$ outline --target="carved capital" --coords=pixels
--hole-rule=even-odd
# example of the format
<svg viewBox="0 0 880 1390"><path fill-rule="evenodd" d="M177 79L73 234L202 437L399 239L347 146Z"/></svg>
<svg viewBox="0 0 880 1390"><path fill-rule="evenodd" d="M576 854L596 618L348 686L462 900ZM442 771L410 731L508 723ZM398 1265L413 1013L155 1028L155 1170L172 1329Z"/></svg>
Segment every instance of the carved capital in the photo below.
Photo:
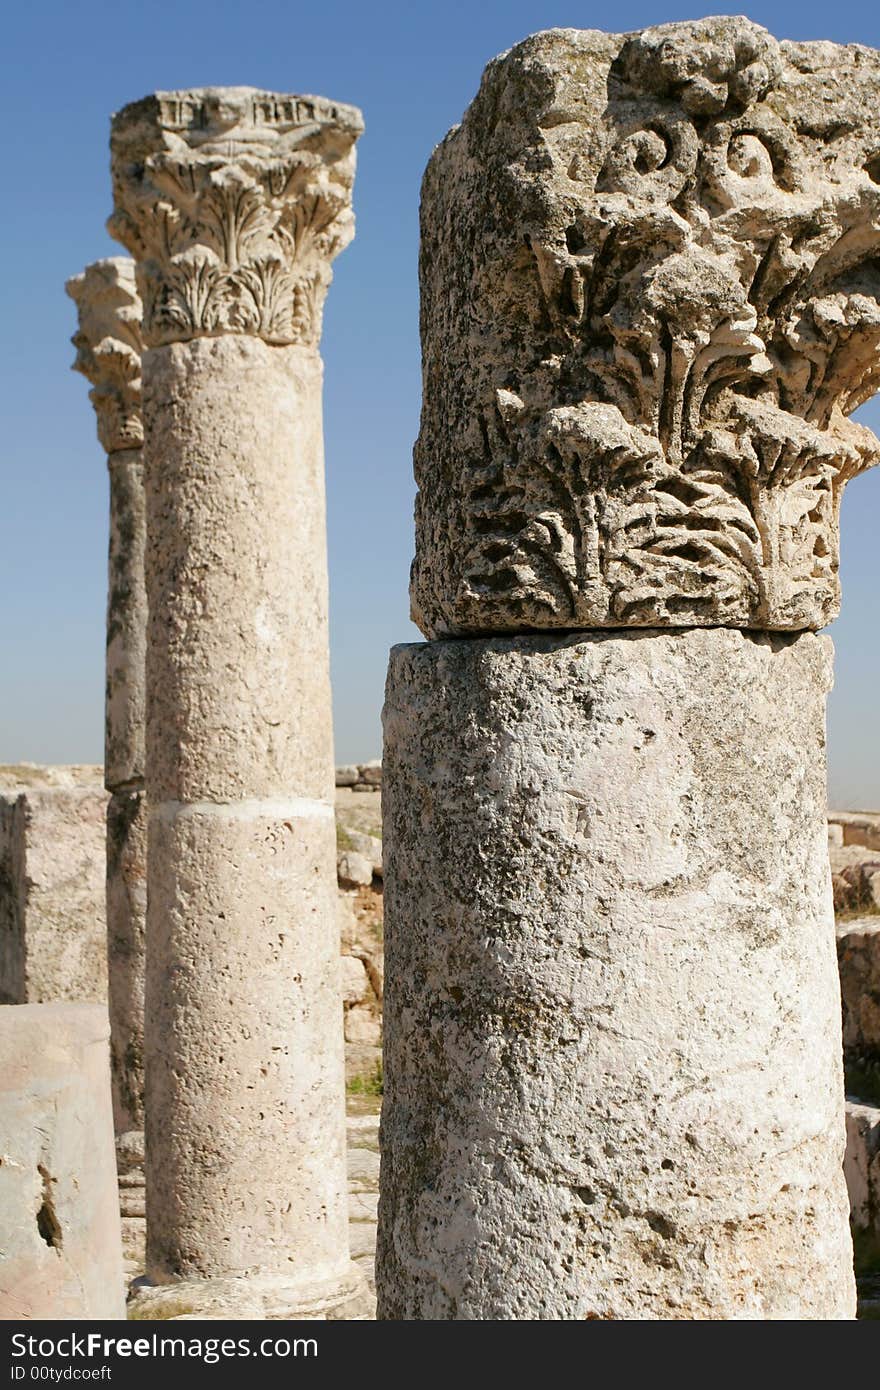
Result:
<svg viewBox="0 0 880 1390"><path fill-rule="evenodd" d="M66 290L77 306L79 329L71 340L77 352L73 368L83 374L93 384L90 399L96 411L99 440L108 454L141 446L143 442L141 407L141 302L136 289L134 264L127 257L101 259L67 281Z"/></svg>
<svg viewBox="0 0 880 1390"><path fill-rule="evenodd" d="M112 119L111 156L115 209L107 228L135 257L144 310L144 342L148 346L228 333L253 334L269 343L317 345L320 338L323 303L331 277L330 262L354 236L351 197L355 166L355 143L364 126L358 110L312 97L282 95L243 88L159 93L124 108Z"/></svg>
<svg viewBox="0 0 880 1390"><path fill-rule="evenodd" d="M421 278L425 398L415 466L419 489L412 613L427 635L504 629L716 625L795 630L822 626L838 611L838 513L844 483L880 459L880 442L846 417L880 387L880 53L862 47L783 43L743 18L719 18L619 35L562 30L536 35L488 66L477 100L432 157L423 191Z"/></svg>

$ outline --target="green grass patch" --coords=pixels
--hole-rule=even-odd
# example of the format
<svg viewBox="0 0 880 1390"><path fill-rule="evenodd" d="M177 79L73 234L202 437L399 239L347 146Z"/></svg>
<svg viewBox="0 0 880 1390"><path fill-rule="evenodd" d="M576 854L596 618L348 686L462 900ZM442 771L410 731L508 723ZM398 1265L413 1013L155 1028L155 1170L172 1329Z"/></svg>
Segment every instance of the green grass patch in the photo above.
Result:
<svg viewBox="0 0 880 1390"><path fill-rule="evenodd" d="M336 827L336 836L337 848L340 850L345 850L349 851L354 849L354 843L344 826L337 822Z"/></svg>
<svg viewBox="0 0 880 1390"><path fill-rule="evenodd" d="M350 1095L359 1096L381 1097L383 1093L383 1069L381 1061L378 1061L371 1073L353 1076L347 1083L347 1090Z"/></svg>

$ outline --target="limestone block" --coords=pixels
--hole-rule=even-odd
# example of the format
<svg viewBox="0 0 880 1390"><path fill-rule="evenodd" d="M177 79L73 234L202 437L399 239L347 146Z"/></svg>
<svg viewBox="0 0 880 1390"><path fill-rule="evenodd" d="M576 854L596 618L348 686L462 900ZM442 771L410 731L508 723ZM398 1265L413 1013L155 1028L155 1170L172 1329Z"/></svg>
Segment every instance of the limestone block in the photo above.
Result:
<svg viewBox="0 0 880 1390"><path fill-rule="evenodd" d="M832 648L823 636L780 637L700 628L675 632L544 635L397 646L392 653L384 718L385 980L383 1140L377 1282L380 1317L395 1319L847 1319L854 1315L852 1256L842 1164L844 1144L839 1002L825 816L824 710Z"/></svg>
<svg viewBox="0 0 880 1390"><path fill-rule="evenodd" d="M356 946L352 953L362 961L375 997L381 1007L384 991L384 949L374 943L370 947Z"/></svg>
<svg viewBox="0 0 880 1390"><path fill-rule="evenodd" d="M830 812L829 817L830 826L838 827L842 835L842 844L846 846L861 846L873 850L880 851L880 814L861 812Z"/></svg>
<svg viewBox="0 0 880 1390"><path fill-rule="evenodd" d="M358 925L355 909L355 897L353 892L348 890L340 890L337 895L336 912L336 918L340 944L343 951L348 953L355 943Z"/></svg>
<svg viewBox="0 0 880 1390"><path fill-rule="evenodd" d="M829 847L842 847L844 843L843 826L829 822L828 829L828 837Z"/></svg>
<svg viewBox="0 0 880 1390"><path fill-rule="evenodd" d="M380 760L373 760L364 764L358 765L359 780L364 783L371 786L380 786L382 778L382 765Z"/></svg>
<svg viewBox="0 0 880 1390"><path fill-rule="evenodd" d="M383 872L382 845L381 839L376 836L355 830L340 822L344 839L345 849L353 852L367 861L371 868L372 875L381 877Z"/></svg>
<svg viewBox="0 0 880 1390"><path fill-rule="evenodd" d="M369 992L369 982L364 964L360 959L352 955L343 955L340 959L341 993L344 1004L349 1006L361 1003Z"/></svg>
<svg viewBox="0 0 880 1390"><path fill-rule="evenodd" d="M844 1166L851 1207L851 1218L854 1229L865 1234L869 1239L871 1247L880 1255L880 1107L863 1104L848 1097L846 1104L846 1120L847 1142Z"/></svg>
<svg viewBox="0 0 880 1390"><path fill-rule="evenodd" d="M342 765L335 768L335 785L338 787L352 787L358 780L359 774L357 765Z"/></svg>
<svg viewBox="0 0 880 1390"><path fill-rule="evenodd" d="M363 855L351 850L345 850L338 853L337 858L337 875L340 885L346 887L369 885L372 881L373 873L372 863Z"/></svg>
<svg viewBox="0 0 880 1390"><path fill-rule="evenodd" d="M843 1042L847 1051L880 1062L880 917L868 917L838 925L837 931L837 948L843 1006Z"/></svg>
<svg viewBox="0 0 880 1390"><path fill-rule="evenodd" d="M382 1025L370 1008L362 1006L355 1006L346 1011L344 1025L346 1044L366 1044L372 1046L378 1046L382 1039Z"/></svg>
<svg viewBox="0 0 880 1390"><path fill-rule="evenodd" d="M98 1001L107 997L107 956L104 890L104 819L107 799L99 768L58 769L56 778L42 777L39 770L4 776L0 785L0 1002L13 1004L61 1001ZM22 785L22 775L32 775L31 785Z"/></svg>
<svg viewBox="0 0 880 1390"><path fill-rule="evenodd" d="M102 1006L63 1003L0 1007L0 1127L3 1150L0 1160L0 1222L3 1276L0 1280L0 1319L19 1322L124 1318L121 1238L117 1199L108 1051L109 1025Z"/></svg>
<svg viewBox="0 0 880 1390"><path fill-rule="evenodd" d="M844 483L880 458L876 437L847 418L879 386L880 292L876 255L880 202L880 54L863 46L780 42L745 18L718 17L621 35L561 28L531 36L488 65L477 98L431 158L422 188L421 296L424 401L415 459L417 544L412 586L412 616L427 636L514 630L720 625L786 630L823 627L839 611L838 512Z"/></svg>

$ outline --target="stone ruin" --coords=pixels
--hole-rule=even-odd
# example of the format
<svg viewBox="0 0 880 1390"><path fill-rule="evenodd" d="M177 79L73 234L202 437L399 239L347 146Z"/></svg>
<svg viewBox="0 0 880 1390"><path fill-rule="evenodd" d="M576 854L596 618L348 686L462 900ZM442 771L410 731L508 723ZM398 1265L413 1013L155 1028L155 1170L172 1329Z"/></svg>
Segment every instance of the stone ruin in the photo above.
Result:
<svg viewBox="0 0 880 1390"><path fill-rule="evenodd" d="M392 651L385 711L385 1087L377 1271L378 1316L397 1319L850 1318L856 1305L842 1161L844 1096L825 815L825 697L831 683L831 642L815 634L838 610L838 511L844 483L880 458L877 438L847 417L877 389L880 366L880 55L868 49L778 42L747 20L721 18L619 35L561 29L533 36L489 65L474 103L432 156L423 183L421 260L423 383L411 613L429 641Z"/></svg>
<svg viewBox="0 0 880 1390"><path fill-rule="evenodd" d="M488 66L477 99L430 160L423 191L421 280L424 384L411 606L428 642L393 650L386 695L384 762L332 771L319 339L332 258L349 242L358 111L328 101L235 88L161 93L125 108L112 121L113 232L134 258L98 261L68 284L79 315L76 367L88 377L111 479L105 768L7 771L0 790L0 991L16 1174L0 1181L21 1296L8 1316L121 1317L120 1211L129 1273L146 1268L129 1293L128 1317L368 1318L377 1153L371 1116L343 1113L343 1093L378 1085L384 1007L384 1090L376 1290L382 1319L850 1319L855 1309L849 1212L860 1258L880 1252L879 929L880 815L825 815L824 717L833 649L817 632L838 611L839 504L844 483L878 460L878 440L848 416L880 386L880 56L867 48L778 42L749 20L720 18L618 35L563 29L533 36ZM18 1140L58 1081L60 1041L73 1086L54 1107L39 1154ZM97 1159L78 1206L83 1159L72 1144L90 1095ZM844 1095L829 842L843 995ZM59 1002L108 999L110 1056L100 1006Z"/></svg>

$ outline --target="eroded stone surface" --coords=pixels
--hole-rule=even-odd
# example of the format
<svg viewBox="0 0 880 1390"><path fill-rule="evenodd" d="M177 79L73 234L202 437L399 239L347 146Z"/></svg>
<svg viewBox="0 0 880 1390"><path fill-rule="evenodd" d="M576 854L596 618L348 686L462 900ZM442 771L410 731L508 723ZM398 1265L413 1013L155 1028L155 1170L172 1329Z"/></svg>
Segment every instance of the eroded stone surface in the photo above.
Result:
<svg viewBox="0 0 880 1390"><path fill-rule="evenodd" d="M880 1078L880 914L842 923L837 930L837 945L843 1004L843 1039L845 1048L853 1061L869 1062L877 1068Z"/></svg>
<svg viewBox="0 0 880 1390"><path fill-rule="evenodd" d="M113 257L94 262L66 283L67 292L77 305L79 328L72 341L78 352L73 366L93 384L90 398L96 411L99 440L107 453L140 448L144 440L140 407L141 391L141 302L136 288L134 262L125 257Z"/></svg>
<svg viewBox="0 0 880 1390"><path fill-rule="evenodd" d="M109 230L138 260L138 286L144 302L143 340L149 347L204 336L246 333L276 344L318 345L332 258L353 238L351 195L355 166L354 145L364 126L359 110L317 97L272 93L241 87L157 93L127 106L113 118L111 145L115 210Z"/></svg>
<svg viewBox="0 0 880 1390"><path fill-rule="evenodd" d="M0 1008L0 1134L0 1225L3 1257L0 1266L0 1319L26 1323L32 1320L93 1320L125 1318L107 1044L108 1030L106 1010L99 1005L43 1004Z"/></svg>
<svg viewBox="0 0 880 1390"><path fill-rule="evenodd" d="M424 406L416 457L417 544L412 587L413 618L427 635L551 628L716 625L793 630L822 627L838 612L838 511L843 484L880 457L876 437L847 418L880 384L880 55L867 47L781 42L743 18L715 18L623 35L563 29L535 35L488 65L477 99L432 157L423 186L421 267Z"/></svg>
<svg viewBox="0 0 880 1390"><path fill-rule="evenodd" d="M380 1317L399 1319L563 1318L833 1319L853 1316L854 1294L845 1184L840 1019L825 823L824 704L830 677L830 642L817 636L758 638L729 629L436 642L393 650L385 711L385 1059L377 1286Z"/></svg>
<svg viewBox="0 0 880 1390"><path fill-rule="evenodd" d="M149 614L147 790L156 802L311 796L332 802L334 779L327 628L328 615L321 358L303 347L270 347L257 338L240 335L175 344L145 353L144 412L147 425L146 466Z"/></svg>
<svg viewBox="0 0 880 1390"><path fill-rule="evenodd" d="M98 767L40 768L25 765L0 771L0 1003L13 1004L105 1000L107 995L106 935L104 904L104 820L107 799Z"/></svg>
<svg viewBox="0 0 880 1390"><path fill-rule="evenodd" d="M108 1000L111 1028L111 1050L115 1123L119 1135L144 1129L144 1069L143 1064L145 941L147 881L147 809L144 791L114 792L107 806L106 881Z"/></svg>
<svg viewBox="0 0 880 1390"><path fill-rule="evenodd" d="M107 453L110 489L106 653L104 781L111 795L107 808L106 863L107 960L115 1130L121 1136L143 1129L143 1033L146 885L146 812L143 795L145 751L145 674L147 607L144 566L146 523L142 449L141 374L141 302L136 289L134 262L122 257L97 261L68 282L67 289L77 306L79 326L73 341L78 351L75 365L94 385L90 397L97 413L99 438ZM141 1183L136 1202L143 1206L142 1173L136 1176L120 1168L120 1185ZM131 1203L129 1194L122 1190L123 1214Z"/></svg>
<svg viewBox="0 0 880 1390"><path fill-rule="evenodd" d="M880 1107L861 1103L849 1097L846 1104L847 1147L844 1166L851 1206L851 1218L859 1246L857 1253L866 1269L869 1262L875 1268L880 1252Z"/></svg>
<svg viewBox="0 0 880 1390"><path fill-rule="evenodd" d="M331 259L352 236L351 189L360 113L322 100L233 88L161 93L125 108L113 120L111 147L115 209L109 228L135 255L144 311L143 391L148 593L146 787L150 807L145 1051L146 1085L147 1273L154 1286L138 1292L135 1315L340 1316L364 1284L349 1258L345 1207L344 1070L337 925L320 360L317 349Z"/></svg>

